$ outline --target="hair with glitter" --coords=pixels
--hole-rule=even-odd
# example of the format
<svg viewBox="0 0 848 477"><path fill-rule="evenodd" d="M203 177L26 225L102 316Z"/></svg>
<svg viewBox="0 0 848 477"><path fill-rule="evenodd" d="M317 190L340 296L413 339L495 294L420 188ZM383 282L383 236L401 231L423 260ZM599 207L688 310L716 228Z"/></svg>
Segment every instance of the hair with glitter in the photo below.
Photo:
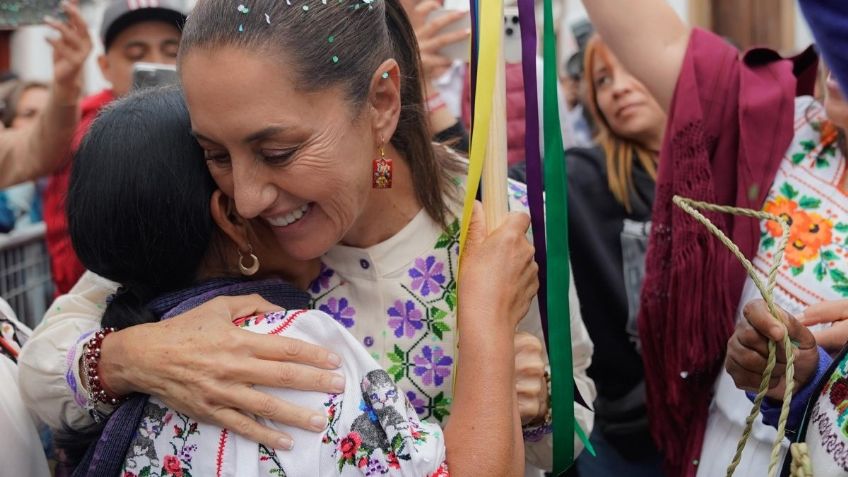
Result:
<svg viewBox="0 0 848 477"><path fill-rule="evenodd" d="M432 143L423 96L422 72L419 51L414 31L398 0L244 0L238 10L231 0L199 0L188 19L182 37L179 63L195 49L213 50L225 45L248 50L285 62L285 67L296 74L298 90L312 92L342 86L350 102L357 110L365 105L374 73L385 60L392 58L398 62L401 73L401 114L391 144L406 155L418 200L433 219L445 227L451 214L446 200L455 193L452 180L464 167L450 152Z"/></svg>

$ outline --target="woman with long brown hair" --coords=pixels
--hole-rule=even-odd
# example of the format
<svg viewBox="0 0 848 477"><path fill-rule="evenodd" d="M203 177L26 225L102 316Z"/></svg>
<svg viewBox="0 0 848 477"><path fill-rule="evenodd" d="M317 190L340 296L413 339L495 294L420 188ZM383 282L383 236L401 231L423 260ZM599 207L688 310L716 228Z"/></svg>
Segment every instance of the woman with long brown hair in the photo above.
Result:
<svg viewBox="0 0 848 477"><path fill-rule="evenodd" d="M572 247L572 261L576 285L587 327L592 339L597 345L593 363L589 370L598 386L596 425L592 438L599 456L577 460L581 475L661 475L659 455L650 438L646 414L644 376L635 321L654 193L658 152L663 136L666 116L659 105L643 85L622 66L600 37L596 36L588 43L584 59L587 88L585 102L596 124L596 148L574 148L567 151L569 178L569 237Z"/></svg>

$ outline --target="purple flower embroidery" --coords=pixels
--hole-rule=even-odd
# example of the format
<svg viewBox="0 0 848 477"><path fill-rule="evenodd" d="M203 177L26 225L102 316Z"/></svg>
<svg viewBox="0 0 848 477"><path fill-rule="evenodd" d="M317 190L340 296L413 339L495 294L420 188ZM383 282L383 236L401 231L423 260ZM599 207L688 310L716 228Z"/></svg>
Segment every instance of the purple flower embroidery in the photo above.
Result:
<svg viewBox="0 0 848 477"><path fill-rule="evenodd" d="M329 288L330 282L330 278L334 275L334 271L326 266L322 263L319 275L312 283L310 286L310 291L314 294L318 293L325 289Z"/></svg>
<svg viewBox="0 0 848 477"><path fill-rule="evenodd" d="M451 374L452 357L444 355L443 349L438 346L434 346L431 350L431 346L425 346L422 350L422 354L417 355L413 358L415 366L414 371L417 376L422 377L422 380L425 385L432 385L441 386L445 378Z"/></svg>
<svg viewBox="0 0 848 477"><path fill-rule="evenodd" d="M334 319L343 325L347 328L353 327L354 323L354 318L356 311L353 307L348 306L348 300L345 298L335 299L337 298L329 298L326 304L320 305L319 310L331 315Z"/></svg>
<svg viewBox="0 0 848 477"><path fill-rule="evenodd" d="M411 287L415 290L420 290L421 295L425 297L432 293L437 293L446 280L443 273L444 265L442 262L437 262L435 256L428 256L426 260L418 257L415 261L415 267L409 270L409 276L413 279Z"/></svg>
<svg viewBox="0 0 848 477"><path fill-rule="evenodd" d="M405 334L407 338L412 338L417 330L421 330L423 326L421 310L416 309L413 301L407 300L405 304L400 300L396 300L393 307L387 310L389 317L388 323L389 327L394 329L394 335L399 338Z"/></svg>
<svg viewBox="0 0 848 477"><path fill-rule="evenodd" d="M423 399L418 397L414 392L408 391L407 396L409 402L413 407L415 411L418 415L424 415L426 408L427 403Z"/></svg>
<svg viewBox="0 0 848 477"><path fill-rule="evenodd" d="M274 324L284 319L288 314L284 311L277 311L275 312L271 312L264 315L265 320L267 324ZM262 321L259 319L257 319L257 322Z"/></svg>

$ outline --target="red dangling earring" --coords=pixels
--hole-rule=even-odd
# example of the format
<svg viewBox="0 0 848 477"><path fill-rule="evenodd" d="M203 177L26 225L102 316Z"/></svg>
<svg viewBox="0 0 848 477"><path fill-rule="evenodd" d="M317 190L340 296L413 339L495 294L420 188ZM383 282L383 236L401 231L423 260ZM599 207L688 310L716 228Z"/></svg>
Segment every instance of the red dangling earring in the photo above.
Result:
<svg viewBox="0 0 848 477"><path fill-rule="evenodd" d="M375 189L387 189L392 187L392 171L393 167L392 160L386 157L381 137L381 144L379 148L380 157L373 160L373 168L372 187Z"/></svg>

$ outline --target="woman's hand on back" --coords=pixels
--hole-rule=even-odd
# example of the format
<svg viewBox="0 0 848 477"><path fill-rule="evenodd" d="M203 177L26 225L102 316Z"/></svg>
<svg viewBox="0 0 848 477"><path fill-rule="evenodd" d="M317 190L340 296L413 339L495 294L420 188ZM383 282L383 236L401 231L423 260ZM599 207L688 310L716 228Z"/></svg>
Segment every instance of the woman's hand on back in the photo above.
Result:
<svg viewBox="0 0 848 477"><path fill-rule="evenodd" d="M142 392L157 396L170 407L193 418L229 429L247 438L273 448L288 449L293 445L290 436L260 424L251 416L260 416L280 423L318 432L326 426L326 416L323 411L298 407L254 389L253 385L325 392L344 392L344 376L328 370L339 368L339 356L320 347L290 338L257 334L234 326L233 319L280 309L257 295L235 297L219 297L183 314L161 322L134 326L109 335L103 342L100 372L105 384L116 393ZM121 357L120 362L112 361L111 357Z"/></svg>

